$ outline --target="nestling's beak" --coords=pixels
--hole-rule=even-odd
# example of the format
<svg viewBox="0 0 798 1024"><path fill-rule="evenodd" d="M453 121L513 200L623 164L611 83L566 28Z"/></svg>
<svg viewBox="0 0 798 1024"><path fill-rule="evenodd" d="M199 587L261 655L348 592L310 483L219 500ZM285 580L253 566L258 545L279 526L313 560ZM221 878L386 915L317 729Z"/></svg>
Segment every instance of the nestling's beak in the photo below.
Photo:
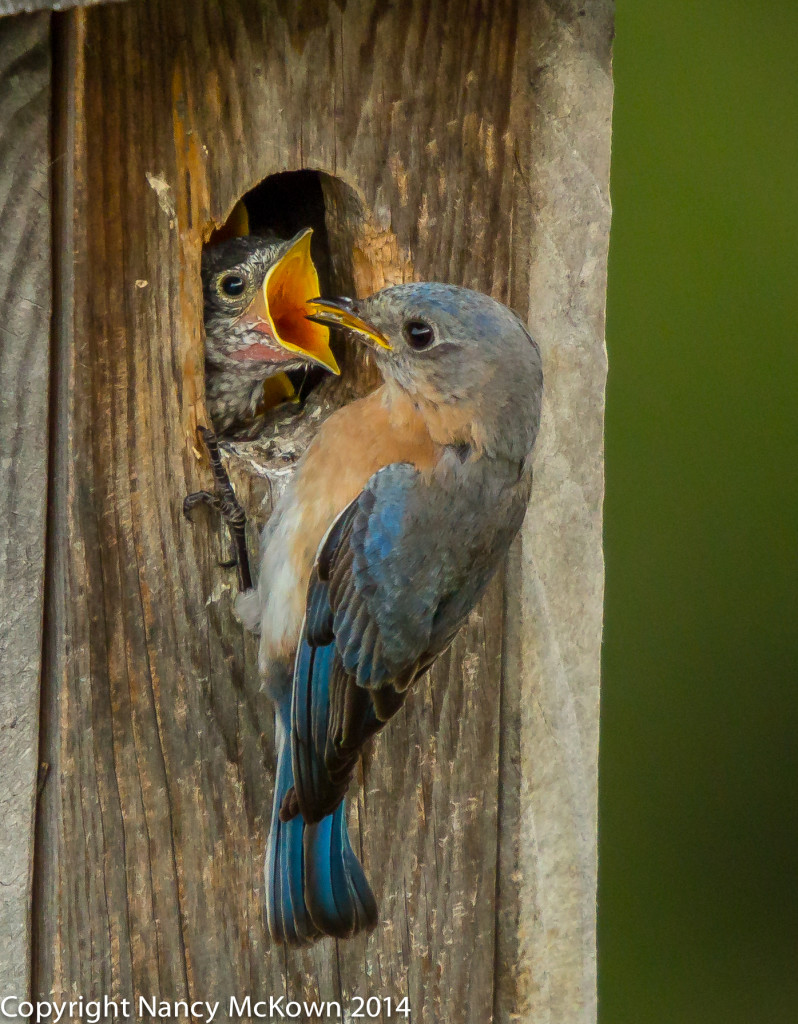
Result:
<svg viewBox="0 0 798 1024"><path fill-rule="evenodd" d="M392 346L381 332L357 315L355 303L348 299L341 299L318 298L309 300L306 304L311 312L305 314L307 319L316 323L333 326L351 331L381 348L391 350Z"/></svg>
<svg viewBox="0 0 798 1024"><path fill-rule="evenodd" d="M293 239L284 253L269 269L262 285L246 314L247 319L261 320L268 324L274 337L284 349L300 354L318 363L337 375L341 372L329 346L330 331L326 326L309 321L307 304L310 298L318 294L320 282L311 257L310 244L312 229L306 229Z"/></svg>

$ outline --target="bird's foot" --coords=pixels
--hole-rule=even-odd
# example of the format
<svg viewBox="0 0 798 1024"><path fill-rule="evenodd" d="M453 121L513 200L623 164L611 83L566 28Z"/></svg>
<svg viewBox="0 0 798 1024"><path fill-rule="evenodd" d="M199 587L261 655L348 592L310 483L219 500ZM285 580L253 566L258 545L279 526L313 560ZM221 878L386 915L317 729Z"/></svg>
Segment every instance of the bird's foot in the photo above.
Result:
<svg viewBox="0 0 798 1024"><path fill-rule="evenodd" d="M183 503L183 514L189 522L193 522L191 512L199 505L205 505L221 515L228 527L231 538L231 560L220 564L227 569L237 565L240 589L244 591L252 588L252 583L246 539L246 514L237 499L228 475L222 463L217 439L214 432L200 425L196 432L207 449L214 478L215 491L200 491L187 495Z"/></svg>

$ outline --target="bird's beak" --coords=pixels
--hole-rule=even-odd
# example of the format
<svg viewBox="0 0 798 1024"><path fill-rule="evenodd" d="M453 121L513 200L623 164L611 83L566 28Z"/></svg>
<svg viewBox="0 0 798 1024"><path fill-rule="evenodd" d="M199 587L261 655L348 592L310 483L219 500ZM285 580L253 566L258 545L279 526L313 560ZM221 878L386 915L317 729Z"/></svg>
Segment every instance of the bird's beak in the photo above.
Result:
<svg viewBox="0 0 798 1024"><path fill-rule="evenodd" d="M381 332L361 318L357 313L355 303L348 299L315 298L305 303L311 312L306 314L307 319L318 324L325 324L354 332L380 348L391 350L392 346Z"/></svg>
<svg viewBox="0 0 798 1024"><path fill-rule="evenodd" d="M284 349L300 354L318 363L337 375L341 372L329 346L330 331L326 326L309 321L307 303L319 290L319 279L311 257L310 244L312 229L305 229L287 244L286 250L269 269L262 285L246 314L247 318L264 321L268 324L274 337Z"/></svg>

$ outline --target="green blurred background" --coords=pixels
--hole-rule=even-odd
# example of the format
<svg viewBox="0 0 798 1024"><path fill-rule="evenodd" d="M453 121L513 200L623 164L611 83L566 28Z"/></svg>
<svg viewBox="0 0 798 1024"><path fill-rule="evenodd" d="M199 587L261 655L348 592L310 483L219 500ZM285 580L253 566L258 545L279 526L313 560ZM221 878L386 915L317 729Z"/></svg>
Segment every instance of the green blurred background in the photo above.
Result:
<svg viewBox="0 0 798 1024"><path fill-rule="evenodd" d="M613 218L609 269L606 540L607 586L600 790L599 992L601 1024L765 1024L798 1023L798 417L798 2L791 0L618 0L614 57Z"/></svg>

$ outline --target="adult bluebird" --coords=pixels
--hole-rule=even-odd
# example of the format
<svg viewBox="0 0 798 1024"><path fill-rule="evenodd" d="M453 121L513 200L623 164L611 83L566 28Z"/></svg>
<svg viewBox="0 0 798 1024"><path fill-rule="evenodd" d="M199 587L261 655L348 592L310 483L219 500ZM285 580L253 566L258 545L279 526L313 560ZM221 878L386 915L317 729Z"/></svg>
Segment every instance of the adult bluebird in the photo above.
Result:
<svg viewBox="0 0 798 1024"><path fill-rule="evenodd" d="M543 381L539 349L516 314L486 295L444 284L418 283L388 288L364 300L320 299L310 303L314 322L341 328L372 346L384 382L375 392L338 410L322 424L263 533L258 587L239 597L241 618L260 633L259 664L267 692L276 705L278 761L265 873L268 926L274 941L300 945L326 935L347 937L376 924L376 902L348 836L345 797L362 745L394 715L435 659L447 648L500 565L524 518L532 483L532 453L539 425Z"/></svg>

